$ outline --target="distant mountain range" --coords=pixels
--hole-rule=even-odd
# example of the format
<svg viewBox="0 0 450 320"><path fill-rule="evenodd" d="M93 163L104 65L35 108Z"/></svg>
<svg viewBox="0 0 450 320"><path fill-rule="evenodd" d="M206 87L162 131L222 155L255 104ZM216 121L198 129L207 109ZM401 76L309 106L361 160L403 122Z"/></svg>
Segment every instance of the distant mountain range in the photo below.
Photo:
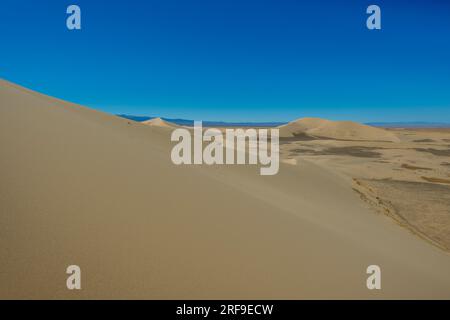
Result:
<svg viewBox="0 0 450 320"><path fill-rule="evenodd" d="M286 124L288 122L234 122L212 121L202 121L203 126L210 127L223 127L227 126L252 127L275 127ZM194 120L181 119L177 119L163 118L162 116L162 120L184 126L194 126ZM122 114L118 114L118 116L135 121L141 122L156 118L157 117L141 116L137 116Z"/></svg>
<svg viewBox="0 0 450 320"><path fill-rule="evenodd" d="M391 128L450 128L450 123L438 122L432 122L414 121L412 122L370 122L364 124L376 127ZM275 127L289 123L287 122L235 122L213 121L203 121L203 125L209 127L223 127L227 126L254 127ZM169 122L184 126L194 126L194 120L180 119L160 118ZM156 118L157 117L143 116L138 116L123 114L118 114L118 116L135 121L141 122Z"/></svg>

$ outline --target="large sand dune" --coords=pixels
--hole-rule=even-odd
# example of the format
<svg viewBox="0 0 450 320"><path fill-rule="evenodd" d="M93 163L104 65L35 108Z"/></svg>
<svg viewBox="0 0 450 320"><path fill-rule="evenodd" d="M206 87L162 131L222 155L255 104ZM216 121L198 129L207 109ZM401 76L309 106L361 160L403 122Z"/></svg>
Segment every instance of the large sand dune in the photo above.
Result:
<svg viewBox="0 0 450 320"><path fill-rule="evenodd" d="M351 189L349 179L312 162L304 161L295 166L282 164L278 176L260 176L256 166L174 166L170 159L171 144L168 131L157 126L147 126L42 95L2 81L0 85L0 234L0 298L255 298L450 298L450 258L446 253L394 224L389 219L375 214ZM366 267L373 263L382 268L382 291L371 291L366 288ZM78 264L82 271L82 291L66 290L66 266Z"/></svg>
<svg viewBox="0 0 450 320"><path fill-rule="evenodd" d="M393 133L386 130L365 125L349 121L332 121L316 118L302 118L284 125L280 127L280 137L292 137L305 134L314 137L335 139L344 140L357 140L398 142L399 138Z"/></svg>

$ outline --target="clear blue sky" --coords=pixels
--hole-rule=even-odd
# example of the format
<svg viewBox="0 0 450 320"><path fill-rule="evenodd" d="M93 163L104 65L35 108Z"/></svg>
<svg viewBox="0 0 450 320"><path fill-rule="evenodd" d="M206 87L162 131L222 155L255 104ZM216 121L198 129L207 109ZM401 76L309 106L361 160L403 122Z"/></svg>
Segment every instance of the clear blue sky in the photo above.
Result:
<svg viewBox="0 0 450 320"><path fill-rule="evenodd" d="M333 1L267 0L113 0L2 0L0 4L0 77L47 94L109 112L205 120L242 121L284 121L306 116L313 116L360 121L450 121L450 0L377 1L351 0ZM366 27L366 9L369 4L378 4L382 10L382 31L369 31ZM80 5L82 12L82 31L69 31L66 27L66 7L71 4Z"/></svg>

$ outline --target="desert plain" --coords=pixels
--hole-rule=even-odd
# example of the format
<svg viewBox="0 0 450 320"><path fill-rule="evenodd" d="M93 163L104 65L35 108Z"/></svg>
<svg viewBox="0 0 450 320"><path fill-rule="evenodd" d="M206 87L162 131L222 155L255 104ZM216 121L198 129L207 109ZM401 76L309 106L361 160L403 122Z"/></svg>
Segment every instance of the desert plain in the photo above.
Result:
<svg viewBox="0 0 450 320"><path fill-rule="evenodd" d="M175 166L170 159L171 144L170 135L175 125L159 119L145 123L139 123L50 97L1 80L0 89L0 299L360 299L450 299L450 129L381 129L351 122L339 122L305 117L280 127L280 170L275 176L260 176L256 166ZM80 266L82 273L82 290L68 290L66 268L74 264ZM382 290L368 290L366 268L370 265L379 265L382 273Z"/></svg>

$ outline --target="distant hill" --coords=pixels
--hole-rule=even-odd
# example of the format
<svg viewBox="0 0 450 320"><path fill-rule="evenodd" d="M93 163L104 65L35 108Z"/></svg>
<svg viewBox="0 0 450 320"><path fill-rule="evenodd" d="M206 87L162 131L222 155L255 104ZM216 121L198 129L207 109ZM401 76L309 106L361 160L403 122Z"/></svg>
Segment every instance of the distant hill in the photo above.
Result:
<svg viewBox="0 0 450 320"><path fill-rule="evenodd" d="M400 141L398 137L393 133L383 129L365 125L350 121L333 121L317 118L302 118L289 123L280 127L280 137L288 138L302 135L303 136L320 138L324 138L348 140L388 141L395 142Z"/></svg>
<svg viewBox="0 0 450 320"><path fill-rule="evenodd" d="M450 123L438 122L411 121L413 122L369 122L363 124L375 127L388 128L450 128ZM203 121L203 126L212 127L275 127L288 124L288 122L236 122L214 121ZM144 116L139 116L124 114L118 114L118 116L138 122L142 122L157 118L158 117ZM194 120L161 118L162 120L182 126L194 126Z"/></svg>
<svg viewBox="0 0 450 320"><path fill-rule="evenodd" d="M139 122L146 121L154 118L155 117L142 116L138 116L123 114L117 114L117 116L127 119Z"/></svg>

